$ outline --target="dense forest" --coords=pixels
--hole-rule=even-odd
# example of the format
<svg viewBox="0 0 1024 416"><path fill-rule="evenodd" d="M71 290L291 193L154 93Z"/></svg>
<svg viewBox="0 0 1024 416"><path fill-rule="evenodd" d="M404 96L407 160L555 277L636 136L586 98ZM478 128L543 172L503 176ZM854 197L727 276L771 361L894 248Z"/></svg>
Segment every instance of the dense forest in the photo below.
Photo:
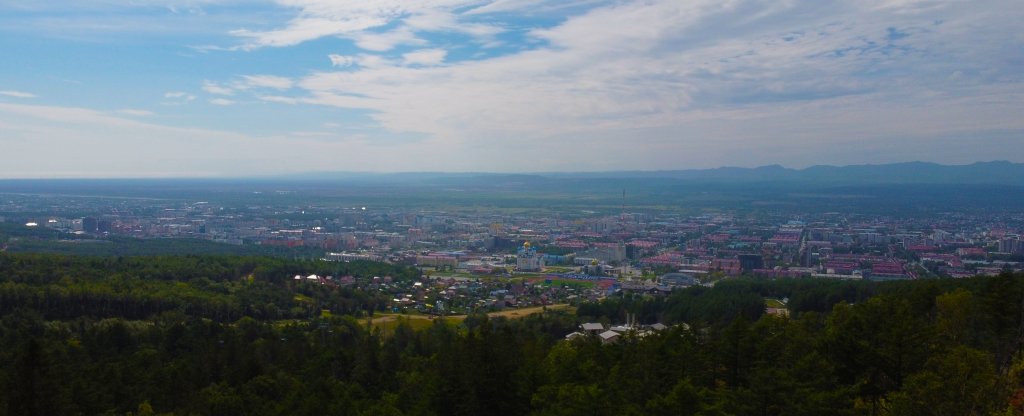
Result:
<svg viewBox="0 0 1024 416"><path fill-rule="evenodd" d="M194 238L138 238L122 236L98 236L71 234L48 228L30 228L11 223L0 222L0 250L15 253L48 253L87 256L155 256L178 255L269 256L295 258L314 258L322 256L323 252L319 247L287 247L249 244L241 245L229 244Z"/></svg>
<svg viewBox="0 0 1024 416"><path fill-rule="evenodd" d="M473 315L456 325L438 320L426 328L414 329L405 321L387 331L369 330L362 318L383 308L381 296L350 288L292 284L288 275L309 273L393 276L397 279L420 279L417 270L370 262L335 263L229 256L97 257L0 253L0 413L11 415L175 414L180 415L471 415L492 414L587 415L1024 415L1024 276L1005 273L997 277L876 283L801 279L773 280L738 279L674 292L668 297L612 296L600 302L579 305L574 313L551 311L516 320ZM634 334L605 346L594 336L563 340L584 321L623 322L628 312L645 323L664 322L670 328L646 335ZM764 314L765 297L789 299L790 318Z"/></svg>
<svg viewBox="0 0 1024 416"><path fill-rule="evenodd" d="M85 317L102 318L147 319L165 312L179 312L188 316L231 323L246 316L256 319L306 318L320 314L322 310L357 316L383 309L387 299L383 295L346 288L330 288L319 285L293 285L292 276L299 274L378 276L391 276L398 280L416 279L420 274L417 269L367 261L344 262L300 261L266 257L208 256L95 257L41 254L0 254L0 313L10 313L20 308L32 309L48 320L64 320Z"/></svg>

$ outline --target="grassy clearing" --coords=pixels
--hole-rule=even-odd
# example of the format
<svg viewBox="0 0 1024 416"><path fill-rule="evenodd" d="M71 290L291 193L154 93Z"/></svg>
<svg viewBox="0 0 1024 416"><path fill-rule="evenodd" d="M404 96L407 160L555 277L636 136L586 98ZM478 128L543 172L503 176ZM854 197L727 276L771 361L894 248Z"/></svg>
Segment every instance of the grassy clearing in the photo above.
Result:
<svg viewBox="0 0 1024 416"><path fill-rule="evenodd" d="M489 317L503 317L511 319L522 318L534 314L544 312L544 306L536 306L538 307L533 307L518 309L511 309L497 312L493 312L488 314ZM570 311L574 311L574 308L566 304L560 304L556 305L551 305L547 306L547 310L552 311L561 310Z"/></svg>
<svg viewBox="0 0 1024 416"><path fill-rule="evenodd" d="M386 334L391 333L398 324L403 321L407 322L413 329L417 330L430 327L436 319L441 319L446 323L452 325L459 325L466 317L466 315L453 315L440 318L431 315L411 314L378 314L372 319L361 319L360 321L374 329L380 328ZM519 319L534 314L544 312L544 306L531 307L518 309L511 309L495 312L488 313L488 317L504 317L510 319ZM566 304L559 304L555 305L548 305L546 309L551 311L560 310L573 312L575 308Z"/></svg>
<svg viewBox="0 0 1024 416"><path fill-rule="evenodd" d="M585 281L566 279L552 279L550 286L554 286L558 287L565 286L578 289L589 289L594 287L597 283L590 281Z"/></svg>
<svg viewBox="0 0 1024 416"><path fill-rule="evenodd" d="M766 298L765 301L766 306L770 308L773 308L784 309L788 307L778 299Z"/></svg>

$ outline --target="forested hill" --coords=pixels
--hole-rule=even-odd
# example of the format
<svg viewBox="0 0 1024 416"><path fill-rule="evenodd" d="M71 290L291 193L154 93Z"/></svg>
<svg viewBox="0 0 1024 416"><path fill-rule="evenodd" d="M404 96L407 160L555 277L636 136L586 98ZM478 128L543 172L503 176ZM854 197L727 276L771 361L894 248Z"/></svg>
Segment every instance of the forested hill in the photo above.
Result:
<svg viewBox="0 0 1024 416"><path fill-rule="evenodd" d="M142 414L211 415L890 415L1024 415L1024 275L1005 274L998 277L882 283L817 280L736 280L679 291L665 298L613 297L600 303L579 305L576 315L554 311L514 320L473 315L458 324L441 321L414 330L406 321L386 331L368 330L359 316L381 309L377 294L349 288L297 284L286 277L298 273L388 274L398 279L420 279L415 270L374 263L328 263L245 257L205 257L87 258L33 254L0 254L0 415ZM615 344L603 345L595 336L563 341L581 320L621 323L627 311L647 323L659 321L672 326L646 336L628 335ZM789 297L790 319L764 314L765 297Z"/></svg>
<svg viewBox="0 0 1024 416"><path fill-rule="evenodd" d="M0 313L10 313L20 308L31 308L47 319L107 318L150 319L163 313L182 313L192 317L231 322L246 316L262 319L306 318L320 314L325 309L335 313L357 315L383 309L387 299L381 294L343 288L330 288L319 285L293 285L292 276L312 274L361 277L390 276L397 280L414 280L421 274L416 268L365 261L343 262L301 261L267 257L217 256L192 256L99 257L40 254L0 254Z"/></svg>

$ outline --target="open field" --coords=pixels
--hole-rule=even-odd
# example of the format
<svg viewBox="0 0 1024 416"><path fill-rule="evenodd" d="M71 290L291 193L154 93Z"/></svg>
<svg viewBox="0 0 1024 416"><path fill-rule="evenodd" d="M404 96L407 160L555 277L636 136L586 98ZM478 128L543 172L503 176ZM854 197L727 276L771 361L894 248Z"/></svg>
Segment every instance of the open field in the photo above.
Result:
<svg viewBox="0 0 1024 416"><path fill-rule="evenodd" d="M493 312L488 314L489 317L504 317L512 319L525 317L536 313L540 313L545 310L543 306L532 307L519 309L511 309L497 312ZM554 305L548 305L546 310L569 310L573 308L566 304L558 304Z"/></svg>
<svg viewBox="0 0 1024 416"><path fill-rule="evenodd" d="M446 323L456 324L461 323L466 317L466 315L452 315L439 318L431 315L409 314L378 314L369 322L374 328L379 327L386 331L389 328L393 329L400 320L404 320L415 329L429 327L435 319L443 319ZM495 312L488 313L488 317L504 317L510 319L516 319L543 312L545 309L544 305L526 308L516 309L511 309ZM567 304L547 305L547 310L556 310L571 311L572 307Z"/></svg>

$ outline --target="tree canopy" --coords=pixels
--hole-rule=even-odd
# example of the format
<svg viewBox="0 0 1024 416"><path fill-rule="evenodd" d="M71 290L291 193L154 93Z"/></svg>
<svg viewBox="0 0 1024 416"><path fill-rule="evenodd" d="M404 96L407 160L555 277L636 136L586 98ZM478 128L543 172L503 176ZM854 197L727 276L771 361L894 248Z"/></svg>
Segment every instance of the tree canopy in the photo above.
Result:
<svg viewBox="0 0 1024 416"><path fill-rule="evenodd" d="M257 257L184 256L100 258L0 253L0 415L130 414L267 415L477 415L481 414L588 415L1024 415L1024 276L1007 273L987 278L882 283L809 280L737 280L675 292L668 297L614 296L597 303L580 305L575 314L554 310L515 320L477 315L459 325L439 319L420 329L401 319L386 331L366 326L361 317L378 307L376 295L351 288L293 284L287 277L299 273L378 275L415 279L417 270L377 263L306 262ZM664 322L669 329L648 333L630 332L608 345L592 335L563 340L582 321L622 322L628 313L645 323ZM765 297L789 298L790 318L763 313ZM336 312L326 316L314 307Z"/></svg>

